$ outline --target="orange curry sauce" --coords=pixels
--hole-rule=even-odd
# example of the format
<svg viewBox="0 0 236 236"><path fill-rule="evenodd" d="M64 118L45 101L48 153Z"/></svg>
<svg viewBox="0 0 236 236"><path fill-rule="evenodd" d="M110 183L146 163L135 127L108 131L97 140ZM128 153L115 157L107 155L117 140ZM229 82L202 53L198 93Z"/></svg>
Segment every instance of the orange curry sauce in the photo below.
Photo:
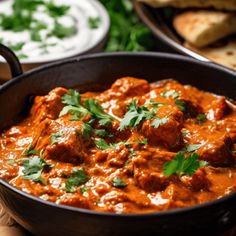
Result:
<svg viewBox="0 0 236 236"><path fill-rule="evenodd" d="M236 167L235 163L236 135L236 107L224 98L202 91L190 86L184 86L173 80L162 81L155 84L150 84L144 80L133 78L123 78L116 81L109 90L99 93L88 92L81 95L81 101L77 100L85 110L80 114L64 107L75 103L66 100L69 90L62 88L54 88L48 95L36 97L32 108L28 117L16 125L3 132L0 138L0 177L21 190L46 200L66 205L100 211L120 213L134 213L157 212L170 209L187 207L217 199L236 191ZM173 174L167 177L163 171L163 166L175 158L181 150L187 159L189 154L198 153L198 162L205 160L208 165L196 169L193 174ZM145 105L144 114L149 113L149 117L140 115L136 125L132 124L119 129L121 121L131 108L129 104L136 104L136 108ZM101 115L97 117L92 113L86 113L86 106L84 102L88 99L95 101L101 105L103 109L99 108L100 113L109 115L111 123L102 120ZM40 159L42 168L37 169L37 163ZM156 119L156 125L152 124Z"/></svg>

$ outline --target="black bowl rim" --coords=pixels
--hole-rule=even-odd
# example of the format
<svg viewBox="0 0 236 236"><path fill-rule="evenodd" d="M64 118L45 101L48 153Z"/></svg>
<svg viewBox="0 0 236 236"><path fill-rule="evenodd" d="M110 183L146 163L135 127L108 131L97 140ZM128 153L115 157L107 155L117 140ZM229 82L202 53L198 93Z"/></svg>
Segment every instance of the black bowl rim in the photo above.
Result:
<svg viewBox="0 0 236 236"><path fill-rule="evenodd" d="M76 213L85 214L92 216L108 217L123 218L133 218L142 219L165 216L172 216L180 214L187 213L216 205L235 198L236 200L236 192L215 200L201 204L196 205L191 207L181 208L170 210L158 212L146 213L138 213L124 214L105 212L101 212L87 209L79 208L74 207L65 205L57 204L53 202L47 201L35 196L16 188L6 181L0 178L0 185L2 185L6 188L15 193L37 203L43 204L45 206L51 207L55 207L62 210L69 211ZM66 59L58 62L54 62L37 68L29 71L7 82L2 86L0 88L0 93L12 85L19 83L30 75L61 65L68 64L85 60L104 58L115 57L119 56L126 57L145 57L156 58L160 59L163 58L167 59L168 58L176 60L180 60L184 62L190 62L197 65L202 66L208 67L213 69L222 71L231 75L236 77L236 72L212 63L205 63L189 57L173 54L166 53L144 52L128 53L130 52L116 52L114 53L101 53L91 54L86 56L82 56L75 58Z"/></svg>
<svg viewBox="0 0 236 236"><path fill-rule="evenodd" d="M175 41L164 33L162 31L159 27L157 22L153 22L155 21L153 17L152 17L147 5L145 3L139 2L136 0L134 2L134 6L137 13L140 18L147 26L157 38L158 38L164 43L176 51L180 53L191 57L201 61L215 64L223 68L226 68L233 71L235 70L226 67L209 59L194 51L185 47L181 44Z"/></svg>

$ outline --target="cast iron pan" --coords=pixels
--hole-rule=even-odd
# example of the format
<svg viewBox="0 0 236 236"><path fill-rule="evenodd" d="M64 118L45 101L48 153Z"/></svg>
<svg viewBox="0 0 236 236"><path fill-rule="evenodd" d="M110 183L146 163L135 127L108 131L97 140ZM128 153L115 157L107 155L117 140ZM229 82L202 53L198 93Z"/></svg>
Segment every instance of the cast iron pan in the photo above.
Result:
<svg viewBox="0 0 236 236"><path fill-rule="evenodd" d="M30 103L30 98L35 95L45 94L57 86L72 87L79 87L81 91L92 90L110 85L116 79L123 76L133 76L146 79L152 82L172 77L185 84L190 84L217 94L225 95L232 99L236 100L236 77L235 73L212 64L204 63L185 57L167 54L147 53L127 53L99 54L70 59L44 66L21 75L20 65L12 55L1 46L1 55L6 57L10 65L13 75L20 75L5 84L0 89L0 129L5 128L24 115ZM3 180L0 180L0 199L4 206L16 221L28 230L36 235L55 236L116 236L127 235L131 236L188 235L214 235L218 234L236 224L236 193L213 202L185 209L181 209L158 213L146 214L131 214L127 215L108 213L100 213L88 210L59 205L45 201L18 190Z"/></svg>

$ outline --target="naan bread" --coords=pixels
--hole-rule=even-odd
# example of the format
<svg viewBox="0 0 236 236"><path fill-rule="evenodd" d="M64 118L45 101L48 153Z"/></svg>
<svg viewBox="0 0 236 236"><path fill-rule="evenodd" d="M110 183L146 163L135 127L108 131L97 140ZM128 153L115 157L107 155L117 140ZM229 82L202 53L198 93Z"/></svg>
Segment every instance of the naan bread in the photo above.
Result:
<svg viewBox="0 0 236 236"><path fill-rule="evenodd" d="M214 7L215 9L236 10L236 0L138 0L138 1L147 3L153 7L162 7L171 6L179 8L196 7L204 8L205 7Z"/></svg>
<svg viewBox="0 0 236 236"><path fill-rule="evenodd" d="M174 26L176 30L185 40L191 44L196 47L203 47L215 42L222 38L231 34L236 33L236 14L232 13L222 12L210 10L199 10L197 11L189 11L182 13L178 15L174 18Z"/></svg>
<svg viewBox="0 0 236 236"><path fill-rule="evenodd" d="M225 66L234 70L236 70L236 38L229 40L223 44L222 42L222 45L218 45L207 47L200 49L195 48L187 43L184 44L184 46L192 50L209 59L215 62Z"/></svg>

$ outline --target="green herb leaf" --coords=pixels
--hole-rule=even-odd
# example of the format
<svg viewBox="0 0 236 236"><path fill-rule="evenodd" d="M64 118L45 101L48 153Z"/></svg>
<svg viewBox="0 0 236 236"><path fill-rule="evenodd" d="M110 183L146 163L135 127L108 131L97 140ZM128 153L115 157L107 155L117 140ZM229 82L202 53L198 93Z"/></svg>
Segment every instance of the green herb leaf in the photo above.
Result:
<svg viewBox="0 0 236 236"><path fill-rule="evenodd" d="M183 100L175 100L175 104L182 112L186 112L187 110L187 106L185 101Z"/></svg>
<svg viewBox="0 0 236 236"><path fill-rule="evenodd" d="M85 101L85 105L88 110L89 110L93 117L99 119L99 124L102 126L108 127L112 125L113 117L112 117L108 114L105 113L103 109L96 100L88 99Z"/></svg>
<svg viewBox="0 0 236 236"><path fill-rule="evenodd" d="M112 185L117 188L125 188L127 185L124 181L119 178L114 178L112 181Z"/></svg>
<svg viewBox="0 0 236 236"><path fill-rule="evenodd" d="M32 158L23 158L22 161L23 167L23 171L24 175L23 178L27 180L31 180L36 182L40 182L44 184L46 184L45 180L41 177L41 175L45 166L47 166L47 163L41 158L37 156L33 156Z"/></svg>
<svg viewBox="0 0 236 236"><path fill-rule="evenodd" d="M87 139L91 136L93 135L94 131L92 127L87 123L83 123L82 129L82 133L84 138Z"/></svg>
<svg viewBox="0 0 236 236"><path fill-rule="evenodd" d="M160 126L167 123L169 121L169 117L167 117L161 118L157 116L153 122L152 121L151 126L153 126L155 128L159 128L159 126Z"/></svg>
<svg viewBox="0 0 236 236"><path fill-rule="evenodd" d="M47 10L50 16L55 17L55 18L60 17L66 15L70 8L70 6L66 5L61 5L59 6L55 5L52 1L47 3L46 4Z"/></svg>
<svg viewBox="0 0 236 236"><path fill-rule="evenodd" d="M168 91L162 92L160 95L165 98L173 97L171 98L176 99L179 97L179 93L175 90L170 90Z"/></svg>
<svg viewBox="0 0 236 236"><path fill-rule="evenodd" d="M24 151L22 154L22 156L26 156L35 155L39 152L36 150L34 150L32 144L30 144Z"/></svg>
<svg viewBox="0 0 236 236"><path fill-rule="evenodd" d="M68 27L63 25L56 21L55 22L54 27L51 33L48 34L48 36L54 36L60 39L62 39L68 37L69 37L76 34L77 30L75 26Z"/></svg>
<svg viewBox="0 0 236 236"><path fill-rule="evenodd" d="M188 145L186 149L188 153L189 152L193 152L196 151L202 147L205 143L200 143L202 144L192 144Z"/></svg>
<svg viewBox="0 0 236 236"><path fill-rule="evenodd" d="M206 115L204 114L198 114L196 118L199 124L200 122L200 124L206 121L207 119Z"/></svg>
<svg viewBox="0 0 236 236"><path fill-rule="evenodd" d="M99 17L89 17L88 20L89 26L91 29L95 29L99 28L99 26L101 22L101 18Z"/></svg>
<svg viewBox="0 0 236 236"><path fill-rule="evenodd" d="M74 106L78 106L77 107L81 105L81 96L76 90L70 89L68 90L68 94L64 94L61 98L63 104Z"/></svg>
<svg viewBox="0 0 236 236"><path fill-rule="evenodd" d="M99 129L95 131L95 133L98 137L99 136L103 138L109 138L113 137L113 134L110 133L104 129Z"/></svg>
<svg viewBox="0 0 236 236"><path fill-rule="evenodd" d="M186 158L185 159L184 152L180 152L176 154L175 159L174 159L171 161L164 164L163 168L163 172L166 177L168 177L174 174L178 175L180 177L184 175L192 176L195 174L196 170L200 168L200 167L204 167L208 165L208 163L204 161L198 161L199 155L195 153L191 154Z"/></svg>
<svg viewBox="0 0 236 236"><path fill-rule="evenodd" d="M51 145L57 144L58 142L58 137L59 139L62 135L62 131L60 131L56 133L51 135Z"/></svg>
<svg viewBox="0 0 236 236"><path fill-rule="evenodd" d="M120 131L124 130L128 127L133 128L140 125L144 120L148 120L152 118L155 115L157 107L155 107L159 104L152 103L146 104L142 106L138 107L138 102L139 101L135 100L128 105L128 110L125 115L123 119L121 121L119 129ZM149 111L148 106L153 105L154 107L151 111L150 109Z"/></svg>
<svg viewBox="0 0 236 236"><path fill-rule="evenodd" d="M103 139L95 139L95 141L94 141L97 148L102 149L100 150L105 150L110 148L113 146L109 144Z"/></svg>
<svg viewBox="0 0 236 236"><path fill-rule="evenodd" d="M81 186L81 185L86 183L90 178L88 175L86 175L83 169L73 168L73 172L72 173L68 179L65 184L65 188L66 192L71 193L75 192L77 188L77 187Z"/></svg>

